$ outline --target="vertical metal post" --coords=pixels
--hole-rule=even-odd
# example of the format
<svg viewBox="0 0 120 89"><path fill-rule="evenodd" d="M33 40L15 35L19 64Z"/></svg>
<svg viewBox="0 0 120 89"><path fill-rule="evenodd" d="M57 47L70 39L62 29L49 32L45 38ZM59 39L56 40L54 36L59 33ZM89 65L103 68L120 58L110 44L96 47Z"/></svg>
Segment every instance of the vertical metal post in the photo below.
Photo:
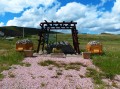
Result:
<svg viewBox="0 0 120 89"><path fill-rule="evenodd" d="M39 52L41 40L41 37L39 37L38 43L37 54Z"/></svg>
<svg viewBox="0 0 120 89"><path fill-rule="evenodd" d="M23 28L23 39L24 37L24 26Z"/></svg>
<svg viewBox="0 0 120 89"><path fill-rule="evenodd" d="M57 44L57 31L56 33L56 46Z"/></svg>

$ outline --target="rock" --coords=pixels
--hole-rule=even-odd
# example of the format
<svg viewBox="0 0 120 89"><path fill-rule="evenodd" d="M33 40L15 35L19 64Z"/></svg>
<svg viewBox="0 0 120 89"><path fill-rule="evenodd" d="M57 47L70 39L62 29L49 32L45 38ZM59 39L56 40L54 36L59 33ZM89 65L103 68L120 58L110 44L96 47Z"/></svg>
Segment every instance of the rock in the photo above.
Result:
<svg viewBox="0 0 120 89"><path fill-rule="evenodd" d="M120 82L120 75L116 75L114 79L115 79L115 80Z"/></svg>
<svg viewBox="0 0 120 89"><path fill-rule="evenodd" d="M55 43L57 42L50 44L49 43L46 47L47 52L48 54L52 53L53 48L58 48L65 54L75 54L75 50L74 49L69 43L65 41L60 41L62 42L59 42Z"/></svg>
<svg viewBox="0 0 120 89"><path fill-rule="evenodd" d="M24 40L19 40L15 43L18 44L23 44L32 43L32 41L28 39L22 39Z"/></svg>
<svg viewBox="0 0 120 89"><path fill-rule="evenodd" d="M87 44L92 45L99 45L102 44L98 41L91 41Z"/></svg>
<svg viewBox="0 0 120 89"><path fill-rule="evenodd" d="M109 79L102 79L103 82L110 86L112 86L112 81Z"/></svg>

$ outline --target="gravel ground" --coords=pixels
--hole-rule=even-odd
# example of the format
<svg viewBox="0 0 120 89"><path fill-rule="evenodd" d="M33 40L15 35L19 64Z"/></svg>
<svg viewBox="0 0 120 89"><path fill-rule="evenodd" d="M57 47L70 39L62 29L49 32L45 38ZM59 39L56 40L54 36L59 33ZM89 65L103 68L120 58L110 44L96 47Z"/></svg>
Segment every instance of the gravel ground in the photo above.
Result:
<svg viewBox="0 0 120 89"><path fill-rule="evenodd" d="M23 61L24 63L28 63L32 64L30 66L26 66L16 65L11 66L11 69L2 72L5 76L5 78L1 81L0 82L0 89L94 89L94 85L91 78L89 78L85 77L85 73L87 72L86 68L93 65L91 60L89 59L83 59L79 56L69 56L65 58L53 58L46 56L38 55L40 56L32 57L26 57ZM59 62L63 62L67 64L69 63L73 63L77 62L82 64L79 70L76 70L72 69L66 70L63 68L58 68L52 65L48 66L42 66L37 63L41 62L46 60L53 60ZM59 71L62 73L58 75L57 75L57 71Z"/></svg>

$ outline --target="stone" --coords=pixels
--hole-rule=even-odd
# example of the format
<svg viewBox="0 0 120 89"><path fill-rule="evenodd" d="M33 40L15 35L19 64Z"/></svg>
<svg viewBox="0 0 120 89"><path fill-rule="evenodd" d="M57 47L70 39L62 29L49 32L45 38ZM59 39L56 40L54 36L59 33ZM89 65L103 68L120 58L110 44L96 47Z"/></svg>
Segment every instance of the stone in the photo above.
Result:
<svg viewBox="0 0 120 89"><path fill-rule="evenodd" d="M66 57L64 53L51 53L51 57L64 58Z"/></svg>
<svg viewBox="0 0 120 89"><path fill-rule="evenodd" d="M120 75L116 75L114 79L115 79L115 80L120 82Z"/></svg>

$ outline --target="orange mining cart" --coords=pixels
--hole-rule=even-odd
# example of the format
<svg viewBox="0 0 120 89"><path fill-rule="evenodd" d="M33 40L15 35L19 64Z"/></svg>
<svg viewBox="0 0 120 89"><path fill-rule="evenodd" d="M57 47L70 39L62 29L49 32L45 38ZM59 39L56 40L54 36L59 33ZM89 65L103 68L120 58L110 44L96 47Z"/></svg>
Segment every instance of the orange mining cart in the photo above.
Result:
<svg viewBox="0 0 120 89"><path fill-rule="evenodd" d="M101 44L93 45L87 44L86 48L88 52L101 54L102 52L102 45Z"/></svg>

